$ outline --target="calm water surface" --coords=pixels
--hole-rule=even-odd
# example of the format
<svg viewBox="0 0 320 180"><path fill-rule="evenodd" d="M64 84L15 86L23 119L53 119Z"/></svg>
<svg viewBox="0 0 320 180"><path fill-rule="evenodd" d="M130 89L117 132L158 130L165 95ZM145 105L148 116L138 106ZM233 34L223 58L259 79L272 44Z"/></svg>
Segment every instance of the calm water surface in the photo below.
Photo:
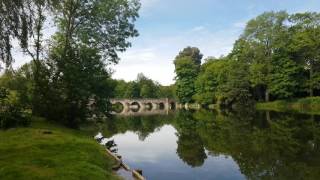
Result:
<svg viewBox="0 0 320 180"><path fill-rule="evenodd" d="M198 180L216 179L320 179L320 125L318 116L282 113L245 111L237 112L179 111L166 116L115 117L115 119L107 124L104 130L104 135L116 141L119 154L123 156L123 160L131 167L143 170L143 174L148 180L166 179Z"/></svg>

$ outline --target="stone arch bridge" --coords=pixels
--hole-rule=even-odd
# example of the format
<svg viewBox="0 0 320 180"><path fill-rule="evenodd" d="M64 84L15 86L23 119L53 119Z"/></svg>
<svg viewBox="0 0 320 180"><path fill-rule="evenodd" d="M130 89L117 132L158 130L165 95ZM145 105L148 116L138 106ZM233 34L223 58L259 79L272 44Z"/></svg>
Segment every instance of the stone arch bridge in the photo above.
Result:
<svg viewBox="0 0 320 180"><path fill-rule="evenodd" d="M161 114L166 113L170 110L176 109L177 105L176 101L171 99L166 98L156 99L147 98L143 99L110 99L110 103L114 105L117 104L121 104L123 108L121 113L120 111L115 114L126 114L124 115L142 114L146 115L150 114Z"/></svg>

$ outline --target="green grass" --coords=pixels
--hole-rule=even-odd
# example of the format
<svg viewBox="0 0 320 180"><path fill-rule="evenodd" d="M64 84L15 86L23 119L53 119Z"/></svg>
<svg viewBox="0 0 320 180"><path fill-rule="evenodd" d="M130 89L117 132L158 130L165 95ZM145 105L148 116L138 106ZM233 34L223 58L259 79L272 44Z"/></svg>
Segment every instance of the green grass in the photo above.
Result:
<svg viewBox="0 0 320 180"><path fill-rule="evenodd" d="M320 97L308 97L310 98L305 98L289 100L280 100L271 102L263 103L257 103L256 106L257 109L262 110L282 111L293 111L301 113L314 114L320 114Z"/></svg>
<svg viewBox="0 0 320 180"><path fill-rule="evenodd" d="M120 179L112 172L111 168L114 163L114 160L106 154L104 148L97 143L90 137L78 131L65 128L61 126L38 119L32 121L31 127L25 128L17 128L6 130L0 130L0 179L11 179L15 180L20 179L30 179L34 180L39 179L72 179ZM44 134L45 131L49 131L53 134Z"/></svg>

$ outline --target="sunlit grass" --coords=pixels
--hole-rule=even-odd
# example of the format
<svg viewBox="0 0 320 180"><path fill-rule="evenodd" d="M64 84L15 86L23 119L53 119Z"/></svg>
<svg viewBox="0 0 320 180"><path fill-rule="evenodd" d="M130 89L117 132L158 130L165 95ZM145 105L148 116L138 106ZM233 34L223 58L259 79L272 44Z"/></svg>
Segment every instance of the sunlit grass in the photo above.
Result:
<svg viewBox="0 0 320 180"><path fill-rule="evenodd" d="M85 135L78 131L65 128L61 126L46 122L42 120L35 120L29 128L15 128L4 131L0 131L0 179L117 179L117 177L112 173L111 168L114 162L111 158L107 156L103 148L90 137Z"/></svg>

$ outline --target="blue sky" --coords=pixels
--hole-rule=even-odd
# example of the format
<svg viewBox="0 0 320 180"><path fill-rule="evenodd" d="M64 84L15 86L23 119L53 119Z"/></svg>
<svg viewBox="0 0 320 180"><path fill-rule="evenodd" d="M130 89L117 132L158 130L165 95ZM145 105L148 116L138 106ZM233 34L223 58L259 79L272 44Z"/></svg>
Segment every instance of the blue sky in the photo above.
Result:
<svg viewBox="0 0 320 180"><path fill-rule="evenodd" d="M132 40L132 47L128 49L125 53L121 54L121 60L118 65L114 66L114 78L127 80L134 80L139 72L143 73L147 76L165 85L174 83L173 79L175 75L174 70L173 60L180 50L187 46L194 46L199 48L205 57L212 56L218 57L227 54L231 49L234 42L242 32L248 20L266 11L274 11L285 10L290 13L310 11L320 11L320 0L141 0L142 6L140 13L140 17L136 23L140 36Z"/></svg>

